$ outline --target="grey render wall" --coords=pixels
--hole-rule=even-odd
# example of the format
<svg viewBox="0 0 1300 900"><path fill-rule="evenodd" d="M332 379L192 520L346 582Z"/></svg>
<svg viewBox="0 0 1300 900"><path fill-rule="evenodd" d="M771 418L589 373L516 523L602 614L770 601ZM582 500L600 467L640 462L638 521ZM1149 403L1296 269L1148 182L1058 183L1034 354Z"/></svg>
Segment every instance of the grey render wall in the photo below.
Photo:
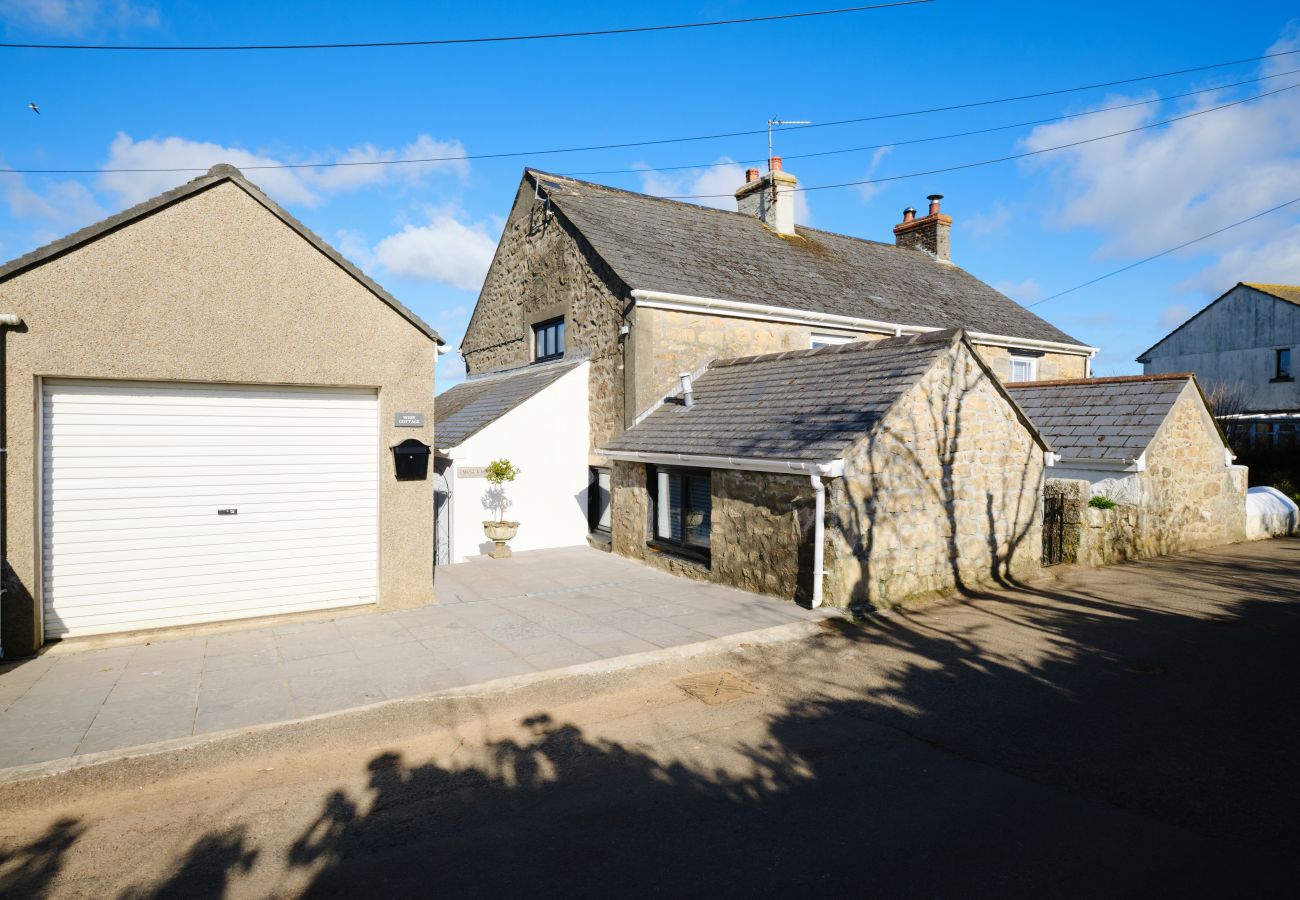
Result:
<svg viewBox="0 0 1300 900"><path fill-rule="evenodd" d="M432 600L432 481L395 481L388 446L411 436L432 444L435 346L426 336L234 184L224 182L0 284L0 310L21 315L26 327L6 335L5 408L8 447L6 514L8 558L14 573L3 611L5 651L17 654L35 649L39 634L36 528L38 377L55 377L377 387L381 417L380 440L380 603L389 607L421 604ZM397 410L426 413L424 429L390 427Z"/></svg>
<svg viewBox="0 0 1300 900"><path fill-rule="evenodd" d="M1194 372L1209 392L1215 385L1241 383L1248 391L1250 408L1257 410L1300 409L1300 387L1297 382L1269 383L1275 372L1275 351L1280 348L1291 348L1294 369L1300 366L1300 306L1271 296L1244 285L1238 285L1170 335L1141 359L1146 374Z"/></svg>
<svg viewBox="0 0 1300 900"><path fill-rule="evenodd" d="M892 407L878 427L846 454L845 478L833 480L830 494L825 598L828 605L888 607L917 594L963 588L1029 576L1038 570L1041 560L1041 501L1045 469L1044 452L1025 421L969 350L958 344Z"/></svg>
<svg viewBox="0 0 1300 900"><path fill-rule="evenodd" d="M590 415L592 448L602 446L624 429L624 369L619 331L627 291L582 238L559 215L547 215L543 206L535 208L531 189L523 185L517 195L461 348L470 375L526 365L532 361L531 332L533 324L561 316L565 318L565 353L584 352L590 356Z"/></svg>

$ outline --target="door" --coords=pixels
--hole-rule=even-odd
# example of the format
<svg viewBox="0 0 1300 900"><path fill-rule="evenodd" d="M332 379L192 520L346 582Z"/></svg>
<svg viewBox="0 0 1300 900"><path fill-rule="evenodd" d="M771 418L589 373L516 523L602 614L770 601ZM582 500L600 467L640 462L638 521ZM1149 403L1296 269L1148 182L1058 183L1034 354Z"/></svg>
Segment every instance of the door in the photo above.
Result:
<svg viewBox="0 0 1300 900"><path fill-rule="evenodd" d="M42 392L42 599L47 639L375 603L378 577L378 412L376 392L365 389L108 381L45 380Z"/></svg>

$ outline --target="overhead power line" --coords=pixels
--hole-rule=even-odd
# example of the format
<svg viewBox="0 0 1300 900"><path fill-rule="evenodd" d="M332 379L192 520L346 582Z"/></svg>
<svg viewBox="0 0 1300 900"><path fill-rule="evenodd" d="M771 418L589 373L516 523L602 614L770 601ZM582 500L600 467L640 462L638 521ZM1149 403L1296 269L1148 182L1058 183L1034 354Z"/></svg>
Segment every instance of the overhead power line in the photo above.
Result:
<svg viewBox="0 0 1300 900"><path fill-rule="evenodd" d="M1139 132L1258 100L1300 87L1298 83L1254 96L1199 110L1147 124L1050 147L973 162L897 175L829 184L795 187L788 190L799 192L810 192L883 183L986 166L998 163L1022 159ZM665 195L662 199L686 200L731 197L730 193Z"/></svg>
<svg viewBox="0 0 1300 900"><path fill-rule="evenodd" d="M1300 202L1300 196L1238 221L1172 247L1138 261L1026 305L1028 307L1034 307L1082 289L1195 244L1293 205Z"/></svg>
<svg viewBox="0 0 1300 900"><path fill-rule="evenodd" d="M405 165L518 158L656 146L767 134L766 128L701 135L570 147L380 160L269 164L243 166L244 171ZM1222 68L1296 54L1300 54L1300 48L1236 60L1040 92L924 109L897 112L782 129L783 131L876 121L967 109L1091 90ZM225 160L215 159L205 166L28 169L0 169L0 174L48 175L205 172L212 165Z"/></svg>
<svg viewBox="0 0 1300 900"><path fill-rule="evenodd" d="M1075 113L971 130L911 139L897 140L876 144L797 154L782 154L785 161L854 153L973 136L1104 114L1110 112L1166 102L1221 91L1300 73L1300 69L1293 69L1271 75L1253 78L1209 88L1162 96ZM726 166L765 163L762 158L663 166L565 172L569 177L654 172L667 172L692 169L718 168Z"/></svg>
<svg viewBox="0 0 1300 900"><path fill-rule="evenodd" d="M265 51L363 49L460 45L567 39L720 27L841 15L931 3L937 0L896 0L894 2L784 14L706 21L592 30L518 35L466 37L418 40L291 44L173 45L50 44L46 43L0 43L0 48L20 49L161 52Z"/></svg>

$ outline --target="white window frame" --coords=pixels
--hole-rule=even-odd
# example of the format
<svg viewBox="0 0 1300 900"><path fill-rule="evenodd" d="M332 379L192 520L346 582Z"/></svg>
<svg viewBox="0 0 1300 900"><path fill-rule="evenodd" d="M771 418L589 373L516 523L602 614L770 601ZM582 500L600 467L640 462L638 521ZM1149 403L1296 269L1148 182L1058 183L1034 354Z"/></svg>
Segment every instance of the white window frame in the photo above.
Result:
<svg viewBox="0 0 1300 900"><path fill-rule="evenodd" d="M813 332L810 338L810 345L811 349L819 349L830 346L837 346L849 343L858 339L858 336L826 333L821 333Z"/></svg>
<svg viewBox="0 0 1300 900"><path fill-rule="evenodd" d="M1036 381L1038 376L1038 359L1034 357L1028 357L1013 355L1010 358L1010 371L1008 381L1012 383ZM1028 367L1028 377L1020 378L1015 377L1018 363Z"/></svg>

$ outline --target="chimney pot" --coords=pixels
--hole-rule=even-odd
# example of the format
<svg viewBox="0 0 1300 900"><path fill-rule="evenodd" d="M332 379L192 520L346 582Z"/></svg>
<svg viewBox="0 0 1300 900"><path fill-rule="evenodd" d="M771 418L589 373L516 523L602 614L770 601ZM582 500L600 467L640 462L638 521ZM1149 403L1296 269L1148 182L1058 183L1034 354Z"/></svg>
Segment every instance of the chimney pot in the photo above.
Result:
<svg viewBox="0 0 1300 900"><path fill-rule="evenodd" d="M909 207L903 211L903 223L906 224L914 221L916 213L915 208Z"/></svg>
<svg viewBox="0 0 1300 900"><path fill-rule="evenodd" d="M690 372L684 372L679 375L680 379L684 405L688 408L693 407L694 403L692 376Z"/></svg>
<svg viewBox="0 0 1300 900"><path fill-rule="evenodd" d="M943 198L943 194L932 194L927 196L927 198L930 202L928 215L937 215L940 211L940 202Z"/></svg>
<svg viewBox="0 0 1300 900"><path fill-rule="evenodd" d="M745 180L747 184L752 183L758 180L760 173L758 168L748 168L745 173Z"/></svg>
<svg viewBox="0 0 1300 900"><path fill-rule="evenodd" d="M771 172L777 172L782 171L782 157L778 156L773 156L770 160L770 165L769 167Z"/></svg>

